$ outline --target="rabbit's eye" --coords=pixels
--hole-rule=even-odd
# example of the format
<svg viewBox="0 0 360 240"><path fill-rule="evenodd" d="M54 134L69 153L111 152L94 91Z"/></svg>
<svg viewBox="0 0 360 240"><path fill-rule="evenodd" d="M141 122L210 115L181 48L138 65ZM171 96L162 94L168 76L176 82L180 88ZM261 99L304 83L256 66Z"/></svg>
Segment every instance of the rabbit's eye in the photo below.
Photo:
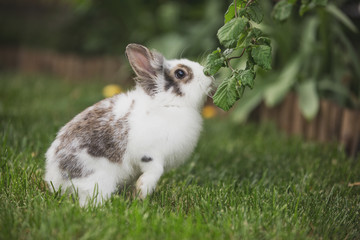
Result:
<svg viewBox="0 0 360 240"><path fill-rule="evenodd" d="M181 79L185 77L186 75L185 71L184 71L181 69L177 69L175 72L175 76L177 79Z"/></svg>

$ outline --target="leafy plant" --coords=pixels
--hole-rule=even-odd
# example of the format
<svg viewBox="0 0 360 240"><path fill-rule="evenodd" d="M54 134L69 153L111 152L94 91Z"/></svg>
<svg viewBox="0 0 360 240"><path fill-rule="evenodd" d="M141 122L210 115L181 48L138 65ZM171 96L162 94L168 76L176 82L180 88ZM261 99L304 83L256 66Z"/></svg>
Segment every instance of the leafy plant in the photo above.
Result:
<svg viewBox="0 0 360 240"><path fill-rule="evenodd" d="M258 0L235 0L230 5L224 17L224 25L218 30L217 35L218 39L224 50L219 48L208 55L205 64L204 73L207 75L214 75L223 67L231 69L231 73L220 85L213 98L215 104L219 107L225 110L229 110L233 106L235 102L241 98L246 87L253 88L256 75L255 70L255 65L267 70L271 69L271 52L270 39L258 28L254 26L262 22L264 15ZM231 63L232 60L241 58L246 55L247 57L245 67L234 67Z"/></svg>
<svg viewBox="0 0 360 240"><path fill-rule="evenodd" d="M313 119L319 110L320 98L324 97L333 99L341 105L360 106L360 84L353 84L360 75L359 59L350 41L347 37L347 29L357 34L357 28L351 21L334 3L330 3L326 0L280 0L274 6L264 1L233 1L225 14L225 25L220 28L217 35L220 43L224 50L220 48L208 55L204 71L208 75L215 75L221 68L230 69L230 73L224 77L213 98L216 105L225 110L229 110L237 100L245 96L240 107L235 110L235 118L240 121L246 119L247 114L263 100L270 107L280 103L289 91L293 90L297 92L300 110L306 119ZM232 60L240 58L246 54L246 64L229 64ZM244 91L246 87L253 88L256 74L260 75L257 81L256 89L248 93ZM266 70L273 68L272 72L254 71L256 65ZM347 85L344 84L343 78L350 78L351 83ZM262 31L270 35L273 42L270 46L270 39ZM271 64L271 55L274 55L274 62ZM260 30L256 24L262 23ZM296 10L299 14L293 14ZM276 47L273 53L272 47Z"/></svg>
<svg viewBox="0 0 360 240"><path fill-rule="evenodd" d="M360 66L358 56L349 38L349 34L358 34L356 27L334 2L320 1L315 0L298 2L289 0L281 0L274 7L265 1L261 1L265 14L263 24L266 31L271 37L273 48L273 70L265 74L259 71L255 89L251 92L244 94L241 106L235 110L233 116L236 121L243 121L252 110L263 100L269 108L280 103L289 91L296 91L300 110L305 118L310 120L315 117L319 109L321 98L331 99L342 106L360 108L360 85L358 79L360 79ZM296 10L300 14L293 14Z"/></svg>

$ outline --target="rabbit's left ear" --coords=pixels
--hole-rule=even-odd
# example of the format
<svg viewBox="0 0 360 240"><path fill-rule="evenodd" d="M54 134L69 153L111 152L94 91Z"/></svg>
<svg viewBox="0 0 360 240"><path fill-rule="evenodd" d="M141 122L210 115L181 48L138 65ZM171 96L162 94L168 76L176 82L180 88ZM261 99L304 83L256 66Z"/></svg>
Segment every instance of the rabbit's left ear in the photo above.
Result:
<svg viewBox="0 0 360 240"><path fill-rule="evenodd" d="M138 77L140 81L155 80L158 75L162 72L164 58L161 54L156 52L152 52L145 47L141 45L137 44L129 44L126 48L126 54L128 58L130 64L133 69Z"/></svg>

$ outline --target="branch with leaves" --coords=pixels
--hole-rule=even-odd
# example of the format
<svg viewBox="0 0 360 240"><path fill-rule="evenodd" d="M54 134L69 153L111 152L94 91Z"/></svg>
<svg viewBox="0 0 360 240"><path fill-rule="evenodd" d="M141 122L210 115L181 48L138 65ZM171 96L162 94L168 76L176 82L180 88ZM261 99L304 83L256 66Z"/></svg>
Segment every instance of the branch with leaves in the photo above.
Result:
<svg viewBox="0 0 360 240"><path fill-rule="evenodd" d="M204 71L205 75L214 75L223 67L231 69L231 73L219 86L213 98L214 103L219 107L227 111L242 97L246 87L253 88L256 75L255 70L255 65L267 70L271 70L271 52L270 39L264 35L262 31L253 25L260 24L263 19L263 12L259 4L259 0L234 0L225 14L225 18L224 25L218 30L217 35L220 43L224 50L218 48L207 56ZM244 57L247 56L245 69L236 68L230 64L232 60ZM240 54L234 56L234 53Z"/></svg>
<svg viewBox="0 0 360 240"><path fill-rule="evenodd" d="M224 25L218 30L217 35L221 46L207 56L204 71L205 75L215 75L222 67L230 69L231 73L219 86L213 98L214 103L219 107L227 111L241 98L246 88L253 88L256 75L254 68L258 66L266 70L271 70L271 53L272 51L269 38L264 35L262 31L253 25L262 23L264 15L263 11L260 5L260 0L234 0L229 7L224 17ZM300 2L299 16L303 16L307 12L318 7L323 7L327 5L328 0L299 0L280 0L275 5L272 12L273 19L280 21L285 21L290 17L295 5ZM242 69L231 64L232 60L241 58L247 56L246 63L246 67Z"/></svg>

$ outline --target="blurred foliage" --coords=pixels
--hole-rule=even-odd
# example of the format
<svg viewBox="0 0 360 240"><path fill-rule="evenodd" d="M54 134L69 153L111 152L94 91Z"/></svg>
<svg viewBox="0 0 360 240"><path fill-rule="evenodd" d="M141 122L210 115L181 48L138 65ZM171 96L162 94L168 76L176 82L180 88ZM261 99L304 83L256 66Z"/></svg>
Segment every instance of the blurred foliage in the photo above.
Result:
<svg viewBox="0 0 360 240"><path fill-rule="evenodd" d="M125 47L128 43L133 42L147 45L151 48L155 48L164 53L168 58L177 57L185 52L187 57L197 57L216 45L215 33L222 20L222 13L226 7L226 2L214 0L187 0L177 1L155 0L131 0L126 1L110 0L93 1L89 0L58 0L57 5L43 9L29 3L17 4L4 4L0 16L0 43L24 45L35 47L48 47L62 51L86 54L100 54L123 55ZM16 8L11 14L5 8L12 9Z"/></svg>
<svg viewBox="0 0 360 240"><path fill-rule="evenodd" d="M270 107L280 104L289 91L295 91L298 97L300 109L305 118L310 119L316 116L319 109L320 99L325 98L333 100L342 106L358 109L360 108L360 78L359 43L350 39L358 39L359 35L356 25L340 10L344 1L331 1L325 6L313 8L310 12L302 10L300 3L292 6L288 15L284 9L275 21L273 9L278 10L269 1L261 1L265 14L263 24L260 28L272 38L273 58L272 71L266 72L259 69L257 73L257 79L253 90L246 92L234 112L233 116L236 121L244 121L250 112L264 100L266 105ZM289 2L289 0L282 0L281 2Z"/></svg>
<svg viewBox="0 0 360 240"><path fill-rule="evenodd" d="M168 58L184 56L202 61L217 45L216 32L224 23L223 15L232 1L204 0L103 0L99 1L93 0L1 0L0 5L0 46L8 45L17 47L48 48L64 52L72 52L88 55L105 54L123 56L125 47L130 42L144 44L161 52ZM358 0L329 0L327 5L321 3L327 0L264 0L259 1L264 15L262 23L254 25L271 38L272 56L272 70L266 72L256 68L256 79L253 90L245 92L233 115L238 121L243 120L263 99L269 107L280 103L288 91L296 91L299 96L300 106L304 115L310 119L315 115L319 108L319 99L324 97L332 99L341 105L360 109L360 65L359 61L360 39L358 31L360 19L350 18L341 11L347 8L347 13L354 13L354 6L358 6ZM245 61L241 59L234 59L233 67L245 67ZM226 69L217 74L217 79L225 80L229 73Z"/></svg>

